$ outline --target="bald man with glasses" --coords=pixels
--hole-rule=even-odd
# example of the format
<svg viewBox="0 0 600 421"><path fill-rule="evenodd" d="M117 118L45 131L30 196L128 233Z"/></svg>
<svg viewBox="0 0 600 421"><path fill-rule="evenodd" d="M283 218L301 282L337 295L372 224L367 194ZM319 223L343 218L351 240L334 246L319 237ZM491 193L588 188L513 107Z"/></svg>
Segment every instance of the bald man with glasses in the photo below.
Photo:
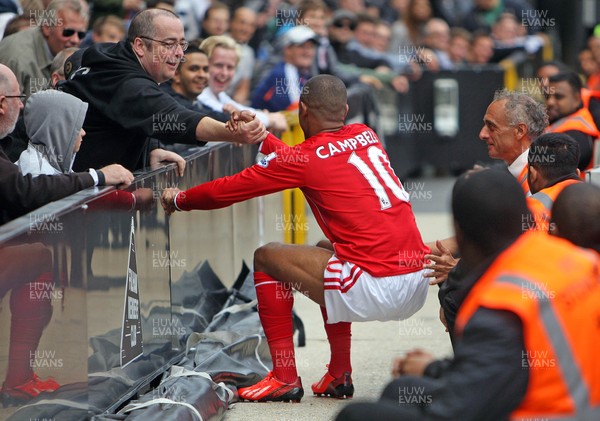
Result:
<svg viewBox="0 0 600 421"><path fill-rule="evenodd" d="M98 44L76 53L70 59L73 72L64 85L64 91L73 95L88 103L89 107L83 127L87 134L86 139L75 160L74 169L96 167L116 162L131 170L137 170L148 166L155 167L164 161L177 163L182 174L186 162L177 155L160 148L158 142L169 143L179 143L200 146L209 141L228 141L238 143L258 143L266 137L266 128L247 111L233 132L227 129L224 123L212 119L203 114L185 107L159 88L160 84L173 78L188 45L184 37L183 25L177 15L163 9L148 9L138 14L131 22L126 40L115 44ZM232 119L242 118L236 112Z"/></svg>

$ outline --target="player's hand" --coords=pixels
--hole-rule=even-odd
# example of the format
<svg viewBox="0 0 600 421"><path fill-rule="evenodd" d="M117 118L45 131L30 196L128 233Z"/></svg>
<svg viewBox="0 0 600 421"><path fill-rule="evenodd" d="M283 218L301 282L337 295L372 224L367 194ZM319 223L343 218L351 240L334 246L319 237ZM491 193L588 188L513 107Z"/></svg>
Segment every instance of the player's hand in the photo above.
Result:
<svg viewBox="0 0 600 421"><path fill-rule="evenodd" d="M424 276L427 278L431 278L429 284L432 285L438 284L446 280L450 271L455 267L459 260L454 258L449 250L438 240L435 245L442 255L438 256L433 254L425 254L424 258L432 262L424 265L424 269L431 269L427 271Z"/></svg>
<svg viewBox="0 0 600 421"><path fill-rule="evenodd" d="M418 376L422 376L426 368L435 358L433 355L421 349L416 349L408 352L405 356L398 358L393 361L392 374L395 377L399 377L405 375Z"/></svg>
<svg viewBox="0 0 600 421"><path fill-rule="evenodd" d="M175 206L175 197L181 190L177 188L168 188L163 191L161 198L161 203L164 210L167 215L170 215L178 209Z"/></svg>
<svg viewBox="0 0 600 421"><path fill-rule="evenodd" d="M234 108L230 113L230 119L227 121L226 126L231 133L235 133L238 129L239 125L238 124L239 121L249 122L255 119L256 114L246 110L240 111Z"/></svg>
<svg viewBox="0 0 600 421"><path fill-rule="evenodd" d="M129 186L133 182L134 178L133 174L128 170L122 166L118 164L113 164L102 168L99 170L104 174L105 180L105 185L113 185L118 186L123 188Z"/></svg>
<svg viewBox="0 0 600 421"><path fill-rule="evenodd" d="M247 111L241 111L243 112L233 114L227 124L229 125L229 129L234 135L234 141L238 143L249 144L254 144L262 142L267 137L267 130L261 121L254 114Z"/></svg>
<svg viewBox="0 0 600 421"><path fill-rule="evenodd" d="M177 166L177 172L179 176L183 176L186 162L181 156L173 152L158 148L151 151L150 154L150 167L153 169L159 168L163 166L165 162L168 163L175 163Z"/></svg>

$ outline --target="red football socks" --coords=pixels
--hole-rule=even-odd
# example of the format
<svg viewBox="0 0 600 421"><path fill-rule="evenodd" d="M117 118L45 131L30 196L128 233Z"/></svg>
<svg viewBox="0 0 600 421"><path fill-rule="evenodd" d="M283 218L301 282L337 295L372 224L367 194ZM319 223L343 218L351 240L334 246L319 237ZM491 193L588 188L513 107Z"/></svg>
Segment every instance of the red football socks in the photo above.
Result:
<svg viewBox="0 0 600 421"><path fill-rule="evenodd" d="M33 373L31 361L35 361L35 353L44 329L51 318L52 312L51 295L53 278L51 273L44 273L31 283L26 283L12 290L10 299L11 319L11 326L9 352L9 362L4 387L10 388L24 384L33 378Z"/></svg>
<svg viewBox="0 0 600 421"><path fill-rule="evenodd" d="M254 272L254 279L258 301L259 316L267 339L273 363L273 373L276 379L285 383L293 383L298 377L296 367L293 338L292 308L293 304L293 290L289 285L278 281L263 272Z"/></svg>
<svg viewBox="0 0 600 421"><path fill-rule="evenodd" d="M327 324L327 313L325 307L320 307L322 314L325 328L330 346L331 355L328 370L329 374L336 378L342 377L345 372L352 372L350 352L351 346L351 322L340 322L332 324Z"/></svg>

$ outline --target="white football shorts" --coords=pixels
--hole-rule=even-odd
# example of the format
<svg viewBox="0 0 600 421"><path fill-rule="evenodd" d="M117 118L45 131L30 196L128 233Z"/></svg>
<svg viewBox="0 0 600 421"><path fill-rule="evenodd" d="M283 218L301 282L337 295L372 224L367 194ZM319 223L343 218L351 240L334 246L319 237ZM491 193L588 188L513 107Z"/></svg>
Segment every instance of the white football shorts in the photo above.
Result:
<svg viewBox="0 0 600 421"><path fill-rule="evenodd" d="M324 291L328 323L366 321L386 321L407 319L419 310L424 304L429 286L428 279L424 277L425 269L407 274L378 278L372 276L353 263L343 262L334 254L329 260L324 273Z"/></svg>

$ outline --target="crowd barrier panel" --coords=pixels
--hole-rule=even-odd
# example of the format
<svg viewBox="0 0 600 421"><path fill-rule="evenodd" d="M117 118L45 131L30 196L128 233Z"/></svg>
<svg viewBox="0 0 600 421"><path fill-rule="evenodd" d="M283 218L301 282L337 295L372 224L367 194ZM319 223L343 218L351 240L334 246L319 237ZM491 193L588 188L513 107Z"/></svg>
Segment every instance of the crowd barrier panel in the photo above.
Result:
<svg viewBox="0 0 600 421"><path fill-rule="evenodd" d="M0 378L4 380L9 365L25 361L41 379L51 376L66 390L76 394L90 416L97 413L110 413L148 387L149 383L184 355L181 340L186 330L179 320L184 303L172 301L173 290L184 278L197 277L198 267L207 262L227 287L232 286L243 260L251 262L254 249L261 241L258 227L262 216L254 199L220 210L187 212L166 216L159 202L160 193L167 187L188 188L203 182L238 172L254 163L257 147L214 144L189 153L185 175L178 178L173 165L138 175L132 185L125 190L92 188L47 205L0 227L0 252L3 269L0 273L0 327ZM27 355L9 355L11 318L28 316L19 313L19 303L9 304L11 294L18 289L43 306L52 305L52 317L42 332L38 347ZM32 402L0 409L0 419L8 419L18 409ZM54 394L46 393L39 397L51 401ZM33 282L47 277L52 274L50 282Z"/></svg>

